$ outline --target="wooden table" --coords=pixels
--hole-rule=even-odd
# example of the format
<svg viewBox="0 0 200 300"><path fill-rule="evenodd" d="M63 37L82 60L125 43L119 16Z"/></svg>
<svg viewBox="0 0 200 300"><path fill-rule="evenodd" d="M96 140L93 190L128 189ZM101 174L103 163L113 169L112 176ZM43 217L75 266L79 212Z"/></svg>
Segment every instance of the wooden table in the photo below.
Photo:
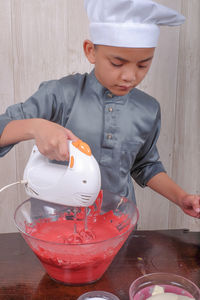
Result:
<svg viewBox="0 0 200 300"><path fill-rule="evenodd" d="M0 234L0 299L6 300L15 299L26 299L59 300L57 299L76 300L82 294L88 291L99 290L107 291L115 294L122 300L129 300L128 294L129 288L133 280L145 273L158 272L170 272L178 274L190 279L200 287L200 233L196 232L190 232L187 230L165 230L163 231L134 231L116 257L109 268L101 279L97 282L89 285L81 286L66 286L53 281L45 272L39 261L29 248L19 233Z"/></svg>

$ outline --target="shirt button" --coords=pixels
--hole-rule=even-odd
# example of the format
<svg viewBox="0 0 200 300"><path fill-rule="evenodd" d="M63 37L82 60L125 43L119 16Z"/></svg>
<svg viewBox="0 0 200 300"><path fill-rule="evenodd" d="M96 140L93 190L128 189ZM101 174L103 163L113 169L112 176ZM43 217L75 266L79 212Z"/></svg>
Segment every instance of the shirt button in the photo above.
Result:
<svg viewBox="0 0 200 300"><path fill-rule="evenodd" d="M112 93L108 93L107 95L110 99L111 98L113 97Z"/></svg>
<svg viewBox="0 0 200 300"><path fill-rule="evenodd" d="M107 134L107 139L112 139L112 134Z"/></svg>
<svg viewBox="0 0 200 300"><path fill-rule="evenodd" d="M108 109L109 112L112 112L113 110L112 106L111 108L110 106Z"/></svg>

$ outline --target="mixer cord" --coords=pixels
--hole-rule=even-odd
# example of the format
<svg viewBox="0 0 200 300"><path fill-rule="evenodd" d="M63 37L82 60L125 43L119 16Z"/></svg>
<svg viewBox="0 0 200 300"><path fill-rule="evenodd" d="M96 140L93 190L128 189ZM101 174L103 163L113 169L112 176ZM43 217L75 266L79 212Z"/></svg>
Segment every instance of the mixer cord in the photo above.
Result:
<svg viewBox="0 0 200 300"><path fill-rule="evenodd" d="M1 192L12 186L19 184L27 184L27 180L21 180L16 182L15 182L5 186L4 187L0 189L0 193Z"/></svg>

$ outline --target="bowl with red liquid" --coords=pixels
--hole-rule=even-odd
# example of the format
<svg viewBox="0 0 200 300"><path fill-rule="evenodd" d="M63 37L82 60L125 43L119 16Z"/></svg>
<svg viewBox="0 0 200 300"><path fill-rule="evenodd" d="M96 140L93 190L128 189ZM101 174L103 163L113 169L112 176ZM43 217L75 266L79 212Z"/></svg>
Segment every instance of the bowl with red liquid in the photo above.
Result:
<svg viewBox="0 0 200 300"><path fill-rule="evenodd" d="M39 259L49 276L55 280L70 285L88 284L99 280L105 272L137 223L138 219L138 211L133 202L126 198L101 190L95 202L92 206L85 208L71 207L52 203L32 198L25 201L17 207L14 217L15 223L18 229L29 246Z"/></svg>
<svg viewBox="0 0 200 300"><path fill-rule="evenodd" d="M131 285L129 289L129 299L132 300L154 300L164 299L162 300L168 299L189 300L191 299L200 300L200 289L190 280L178 275L171 273L150 273L152 274L147 274L136 279ZM160 292L154 294L157 288ZM169 298L167 298L167 293L168 295ZM162 289L162 292L159 290Z"/></svg>

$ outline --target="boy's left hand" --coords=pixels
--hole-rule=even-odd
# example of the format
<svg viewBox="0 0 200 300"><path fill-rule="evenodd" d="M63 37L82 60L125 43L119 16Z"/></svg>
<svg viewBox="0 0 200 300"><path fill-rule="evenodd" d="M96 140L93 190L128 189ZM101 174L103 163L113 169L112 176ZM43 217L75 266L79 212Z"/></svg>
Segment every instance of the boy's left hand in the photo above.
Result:
<svg viewBox="0 0 200 300"><path fill-rule="evenodd" d="M182 210L187 214L193 217L200 218L200 195L195 195L187 194L185 195L184 195L179 204Z"/></svg>
<svg viewBox="0 0 200 300"><path fill-rule="evenodd" d="M166 173L162 172L151 178L147 184L149 187L160 194L176 204L177 205L182 209L184 213L188 214L188 215L196 218L200 218L200 195L192 195L187 193L170 178Z"/></svg>

